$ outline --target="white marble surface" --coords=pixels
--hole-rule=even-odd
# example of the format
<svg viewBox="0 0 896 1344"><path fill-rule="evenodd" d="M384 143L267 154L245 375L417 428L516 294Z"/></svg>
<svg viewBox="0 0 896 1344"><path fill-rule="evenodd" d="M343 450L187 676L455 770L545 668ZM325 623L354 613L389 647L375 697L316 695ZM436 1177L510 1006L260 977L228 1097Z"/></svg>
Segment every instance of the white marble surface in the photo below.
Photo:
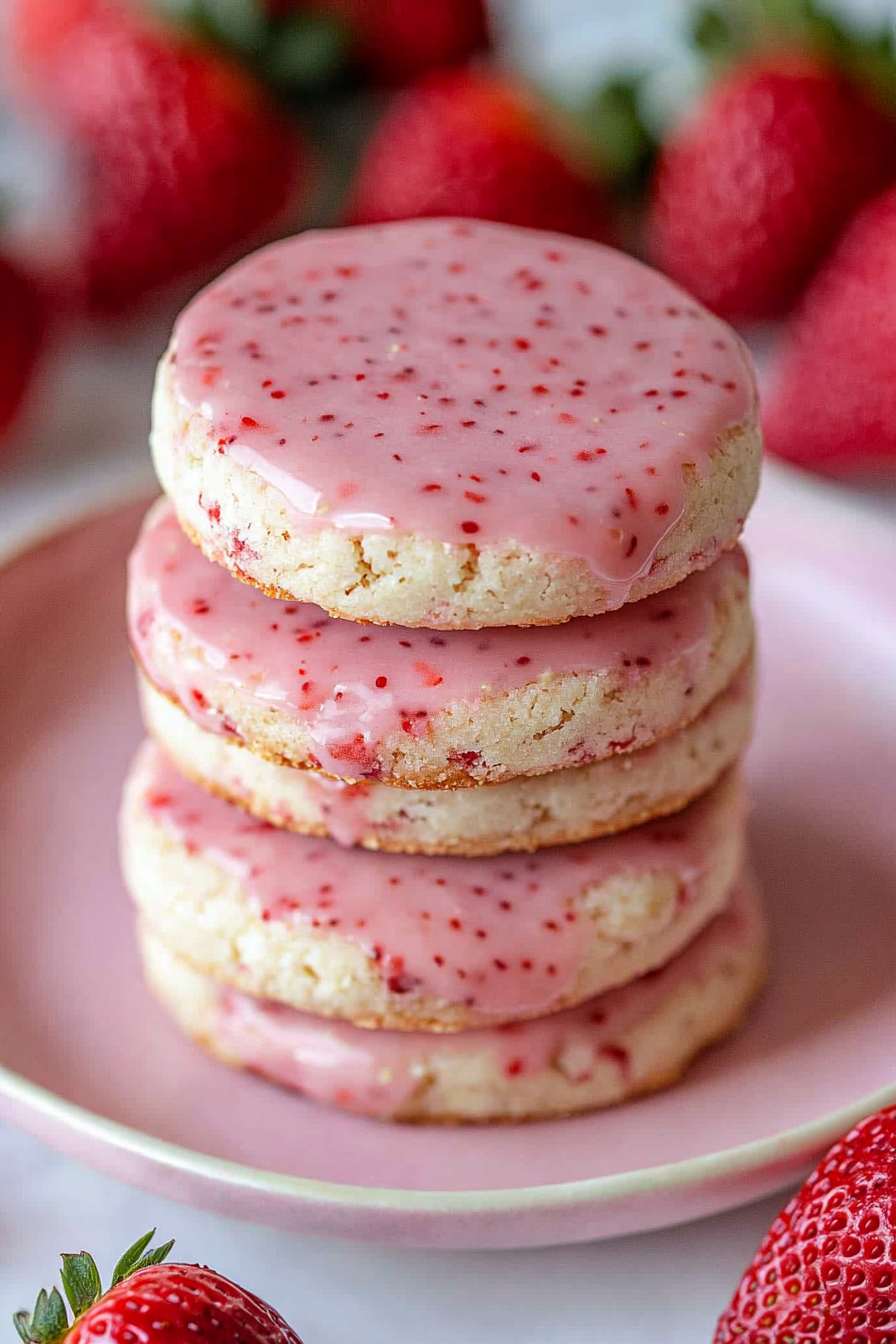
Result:
<svg viewBox="0 0 896 1344"><path fill-rule="evenodd" d="M289 1318L308 1344L647 1344L709 1344L715 1319L781 1200L774 1200L681 1229L596 1245L523 1252L452 1254L392 1250L307 1239L229 1221L128 1190L0 1126L0 1324L18 1307L32 1304L32 1294L55 1273L57 1251L88 1248L97 1255L105 1274L126 1244L155 1224L163 1237L177 1236L180 1257L208 1262L265 1296Z"/></svg>
<svg viewBox="0 0 896 1344"><path fill-rule="evenodd" d="M322 1242L235 1223L127 1189L79 1166L0 1123L0 1322L19 1306L30 1305L37 1288L55 1275L59 1250L92 1249L106 1272L125 1244L155 1224L163 1237L177 1236L180 1256L213 1264L267 1297L287 1315L309 1344L560 1344L710 1343L714 1320L782 1199L775 1199L686 1228L598 1245L516 1253L436 1254ZM163 327L110 338L102 345L75 337L44 371L39 394L11 449L0 462L0 548L31 530L39 518L57 513L61 502L83 500L106 490L114 480L147 469L145 442L152 363L164 344ZM497 0L513 19L516 49L555 83L572 85L609 52L650 53L669 40L682 6L678 0L647 0L621 8L612 0Z"/></svg>

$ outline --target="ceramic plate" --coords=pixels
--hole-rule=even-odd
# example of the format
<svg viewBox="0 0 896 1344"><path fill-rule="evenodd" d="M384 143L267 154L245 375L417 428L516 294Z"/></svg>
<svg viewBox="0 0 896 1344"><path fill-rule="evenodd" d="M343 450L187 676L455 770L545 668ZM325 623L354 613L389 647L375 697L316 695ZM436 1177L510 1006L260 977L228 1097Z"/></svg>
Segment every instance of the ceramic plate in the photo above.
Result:
<svg viewBox="0 0 896 1344"><path fill-rule="evenodd" d="M754 801L754 853L773 919L774 961L771 985L743 1033L705 1056L680 1085L661 1095L590 1117L524 1126L458 1130L392 1127L330 1111L217 1065L179 1037L143 991L116 854L115 817L121 780L141 734L123 622L124 562L144 507L131 504L72 523L10 558L0 576L0 1098L6 1115L69 1153L154 1192L278 1226L395 1243L466 1248L560 1243L660 1227L754 1199L791 1181L855 1118L896 1095L896 532L836 494L771 472L748 532L761 634L761 711L750 764Z"/></svg>

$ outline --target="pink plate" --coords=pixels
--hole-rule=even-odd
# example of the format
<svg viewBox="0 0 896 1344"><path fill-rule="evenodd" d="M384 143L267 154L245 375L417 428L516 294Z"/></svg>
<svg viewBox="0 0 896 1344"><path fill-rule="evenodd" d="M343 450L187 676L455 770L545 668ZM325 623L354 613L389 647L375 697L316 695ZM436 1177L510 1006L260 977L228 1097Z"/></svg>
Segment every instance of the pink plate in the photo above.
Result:
<svg viewBox="0 0 896 1344"><path fill-rule="evenodd" d="M282 1227L421 1246L502 1247L584 1240L668 1225L753 1199L793 1180L824 1145L859 1116L896 1095L896 533L833 493L772 471L749 529L762 641L761 716L750 764L755 798L755 851L775 931L773 982L745 1032L701 1060L681 1085L662 1095L591 1117L519 1127L459 1130L391 1127L330 1111L218 1066L177 1036L142 988L116 856L115 815L121 779L140 732L123 620L124 560L143 510L135 505L90 518L18 554L0 574L0 891L0 1103L5 1114L65 1151L158 1193Z"/></svg>

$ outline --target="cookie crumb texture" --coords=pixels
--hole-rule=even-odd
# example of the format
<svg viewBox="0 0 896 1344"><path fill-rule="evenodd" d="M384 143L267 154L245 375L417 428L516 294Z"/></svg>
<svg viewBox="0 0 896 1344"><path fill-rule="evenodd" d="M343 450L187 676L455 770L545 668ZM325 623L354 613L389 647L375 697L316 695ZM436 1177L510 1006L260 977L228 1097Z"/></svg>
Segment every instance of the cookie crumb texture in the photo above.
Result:
<svg viewBox="0 0 896 1344"><path fill-rule="evenodd" d="M746 558L739 548L673 590L598 618L583 618L550 628L435 632L364 626L331 618L312 606L267 598L209 561L184 537L169 503L154 505L131 559L128 602L131 643L146 678L205 730L217 733L278 765L319 770L349 781L373 780L415 789L459 788L556 771L642 748L692 722L731 681L749 654L753 639Z"/></svg>
<svg viewBox="0 0 896 1344"><path fill-rule="evenodd" d="M679 810L711 788L742 754L750 735L753 703L753 667L748 665L693 723L651 746L577 768L475 790L406 790L375 783L347 783L313 771L302 771L268 762L228 736L203 730L183 710L141 677L140 690L144 721L150 733L183 774L208 791L275 825L304 834L329 837L341 844L391 852L480 856L510 851L530 851L613 834Z"/></svg>
<svg viewBox="0 0 896 1344"><path fill-rule="evenodd" d="M647 972L677 954L723 906L743 860L745 813L742 788L736 775L728 775L711 794L676 816L610 838L535 854L473 859L376 854L286 832L257 821L184 780L156 747L144 744L127 786L122 821L122 857L128 885L146 924L198 969L239 989L313 1013L399 1030L458 1030L552 1013Z"/></svg>
<svg viewBox="0 0 896 1344"><path fill-rule="evenodd" d="M575 616L599 614L673 586L735 542L756 492L761 446L753 370L746 350L734 332L666 279L625 255L594 243L483 222L431 220L304 234L248 257L196 298L181 317L156 382L152 443L157 471L183 525L209 557L275 597L315 603L338 617L435 629L558 623Z"/></svg>
<svg viewBox="0 0 896 1344"><path fill-rule="evenodd" d="M448 1035L364 1031L349 1024L328 1022L232 990L199 973L146 926L141 937L144 964L151 987L184 1031L228 1064L248 1069L321 1102L386 1120L458 1123L540 1119L609 1106L673 1083L698 1052L738 1026L765 977L765 932L758 897L747 879L739 879L728 906L679 955L652 974L550 1018Z"/></svg>

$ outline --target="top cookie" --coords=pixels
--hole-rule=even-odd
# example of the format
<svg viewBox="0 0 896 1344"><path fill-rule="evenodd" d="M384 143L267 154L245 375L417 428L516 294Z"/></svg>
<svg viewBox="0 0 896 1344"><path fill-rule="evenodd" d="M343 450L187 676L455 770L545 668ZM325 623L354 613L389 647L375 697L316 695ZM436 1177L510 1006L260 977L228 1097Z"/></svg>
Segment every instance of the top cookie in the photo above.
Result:
<svg viewBox="0 0 896 1344"><path fill-rule="evenodd" d="M157 471L183 525L209 557L276 597L311 602L348 619L436 628L547 624L607 611L678 583L735 541L756 492L760 445L753 367L739 337L665 278L613 249L570 238L480 222L427 220L312 233L274 245L242 261L196 298L181 316L156 382L152 442Z"/></svg>

